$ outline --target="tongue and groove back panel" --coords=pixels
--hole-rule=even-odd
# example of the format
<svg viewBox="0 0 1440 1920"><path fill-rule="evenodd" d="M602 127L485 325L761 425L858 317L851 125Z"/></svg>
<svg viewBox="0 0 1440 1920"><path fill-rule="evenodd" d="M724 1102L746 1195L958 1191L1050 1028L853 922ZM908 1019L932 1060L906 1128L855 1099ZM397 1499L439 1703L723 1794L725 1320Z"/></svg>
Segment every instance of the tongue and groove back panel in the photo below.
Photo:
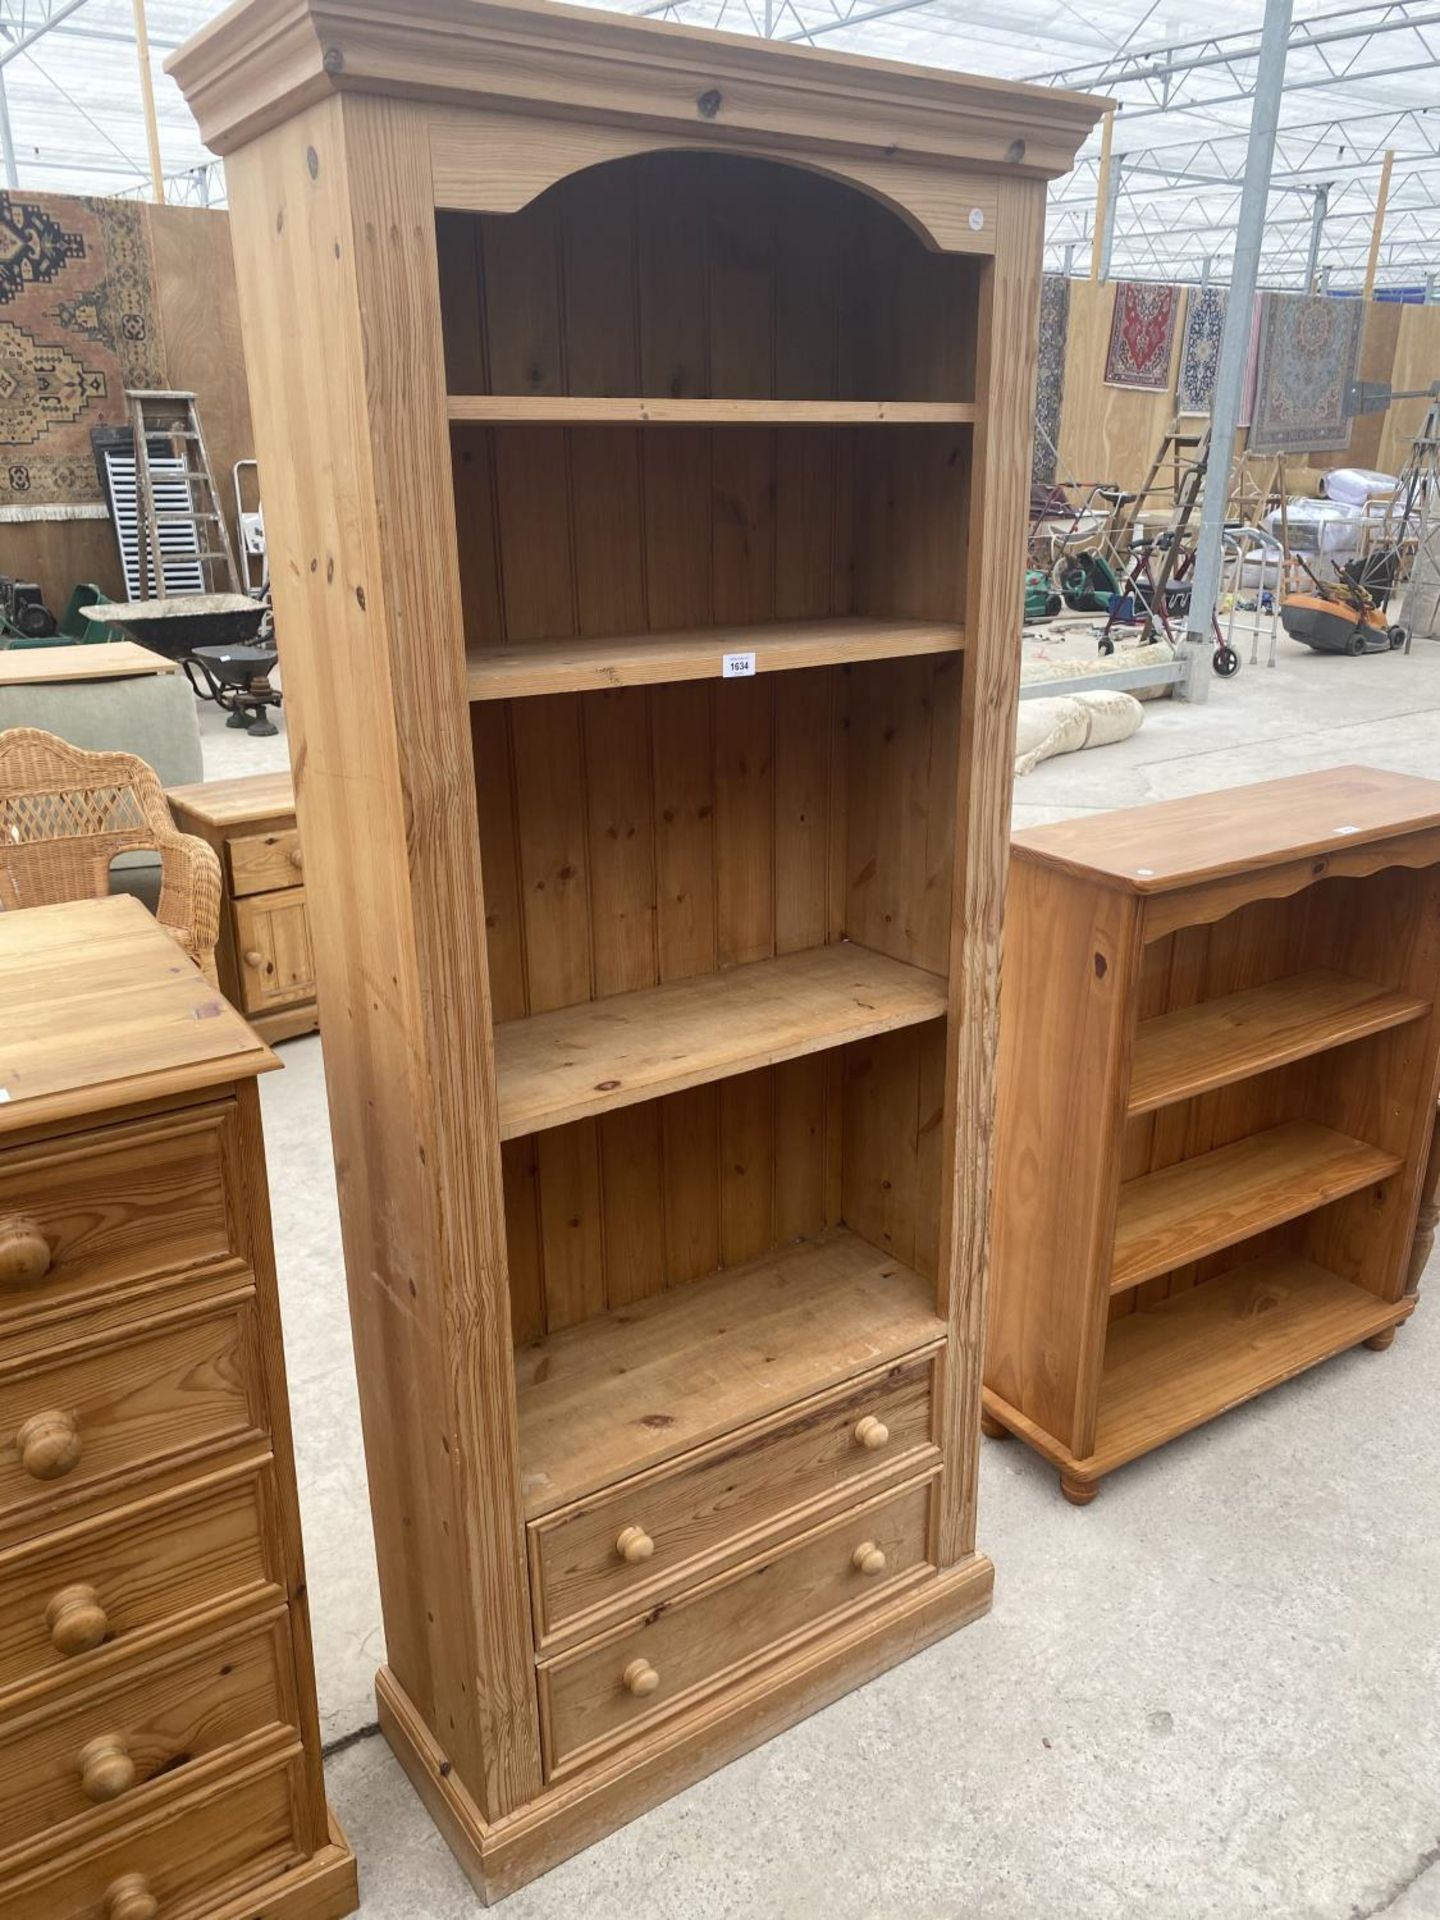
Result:
<svg viewBox="0 0 1440 1920"><path fill-rule="evenodd" d="M963 661L955 654L758 676L475 703L471 712L492 993L497 1022L848 938L941 975L947 973ZM438 230L450 392L970 400L978 264L931 252L890 212L817 176L740 159L670 153L616 163L568 180L514 216L439 215ZM963 621L969 426L456 426L451 428L468 648L857 613ZM518 1342L739 1262L838 1221L930 1276L937 1266L944 1034L936 1022L504 1143L512 1331Z"/></svg>

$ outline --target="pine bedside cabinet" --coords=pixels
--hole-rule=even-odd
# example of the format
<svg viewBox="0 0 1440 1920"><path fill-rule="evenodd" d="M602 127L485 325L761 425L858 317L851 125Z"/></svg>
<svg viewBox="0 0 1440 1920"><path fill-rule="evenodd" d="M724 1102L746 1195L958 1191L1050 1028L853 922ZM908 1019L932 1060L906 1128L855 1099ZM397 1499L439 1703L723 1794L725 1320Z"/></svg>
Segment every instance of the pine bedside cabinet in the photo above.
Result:
<svg viewBox="0 0 1440 1920"><path fill-rule="evenodd" d="M179 829L208 841L220 860L224 893L216 964L222 990L266 1041L275 1042L315 1031L318 1025L314 960L292 781L289 772L275 772L169 788L167 798Z"/></svg>
<svg viewBox="0 0 1440 1920"><path fill-rule="evenodd" d="M984 1403L987 1433L1015 1432L1057 1465L1066 1497L1085 1505L1111 1470L1332 1355L1360 1344L1383 1349L1414 1306L1408 1265L1436 1104L1440 962L1440 782L1347 767L1028 830L1013 840L1002 1013L995 1231Z"/></svg>
<svg viewBox="0 0 1440 1920"><path fill-rule="evenodd" d="M0 914L0 1920L336 1920L357 1906L355 1861L326 1814L256 1079L275 1059L136 900L120 897Z"/></svg>
<svg viewBox="0 0 1440 1920"><path fill-rule="evenodd" d="M326 1058L389 1660L377 1683L382 1727L478 1889L494 1897L986 1608L993 1572L976 1545L975 1497L1000 907L1005 874L1045 180L1069 168L1101 102L517 0L253 0L218 17L171 64L226 170L326 1030Z"/></svg>

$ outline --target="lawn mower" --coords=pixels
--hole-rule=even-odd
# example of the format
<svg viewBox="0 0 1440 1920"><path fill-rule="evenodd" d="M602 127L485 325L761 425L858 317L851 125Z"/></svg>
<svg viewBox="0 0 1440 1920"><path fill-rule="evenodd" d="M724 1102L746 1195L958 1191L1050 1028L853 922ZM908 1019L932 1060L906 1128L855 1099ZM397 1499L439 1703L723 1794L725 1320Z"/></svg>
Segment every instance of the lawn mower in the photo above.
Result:
<svg viewBox="0 0 1440 1920"><path fill-rule="evenodd" d="M1383 608L1356 579L1343 577L1332 583L1322 582L1300 555L1295 556L1315 590L1288 595L1281 601L1281 619L1287 633L1313 650L1356 657L1403 648L1407 633L1402 626L1388 624Z"/></svg>

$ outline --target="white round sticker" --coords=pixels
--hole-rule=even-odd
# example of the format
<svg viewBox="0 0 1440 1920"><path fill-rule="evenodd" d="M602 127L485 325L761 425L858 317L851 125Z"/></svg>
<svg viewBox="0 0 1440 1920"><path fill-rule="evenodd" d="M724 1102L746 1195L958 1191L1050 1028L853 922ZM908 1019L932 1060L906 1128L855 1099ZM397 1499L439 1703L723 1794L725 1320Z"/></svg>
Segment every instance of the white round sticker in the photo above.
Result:
<svg viewBox="0 0 1440 1920"><path fill-rule="evenodd" d="M975 207L970 210L968 217L969 228L974 232L980 232L984 225L984 214L981 208Z"/></svg>

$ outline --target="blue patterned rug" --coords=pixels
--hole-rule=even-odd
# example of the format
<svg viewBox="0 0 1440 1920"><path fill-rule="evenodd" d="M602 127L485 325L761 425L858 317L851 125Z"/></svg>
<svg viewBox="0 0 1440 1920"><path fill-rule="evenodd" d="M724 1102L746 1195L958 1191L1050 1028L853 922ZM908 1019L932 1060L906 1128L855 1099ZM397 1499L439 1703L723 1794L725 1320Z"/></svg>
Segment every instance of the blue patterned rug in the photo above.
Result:
<svg viewBox="0 0 1440 1920"><path fill-rule="evenodd" d="M1181 414L1208 414L1211 410L1228 300L1228 288L1209 286L1190 289L1177 386L1177 412Z"/></svg>
<svg viewBox="0 0 1440 1920"><path fill-rule="evenodd" d="M1338 449L1348 446L1350 426L1344 407L1347 386L1354 378L1365 306L1360 300L1266 292L1262 297L1254 406L1248 448L1251 453L1305 452Z"/></svg>

